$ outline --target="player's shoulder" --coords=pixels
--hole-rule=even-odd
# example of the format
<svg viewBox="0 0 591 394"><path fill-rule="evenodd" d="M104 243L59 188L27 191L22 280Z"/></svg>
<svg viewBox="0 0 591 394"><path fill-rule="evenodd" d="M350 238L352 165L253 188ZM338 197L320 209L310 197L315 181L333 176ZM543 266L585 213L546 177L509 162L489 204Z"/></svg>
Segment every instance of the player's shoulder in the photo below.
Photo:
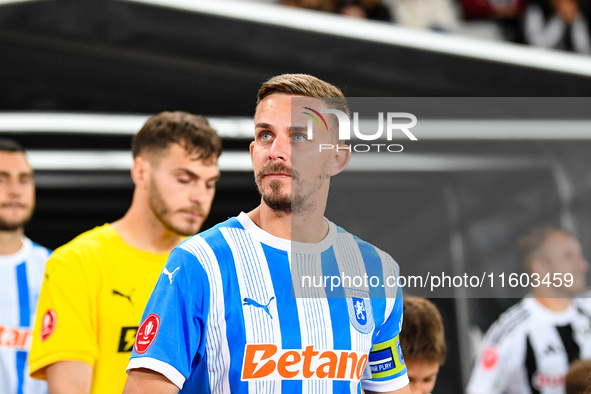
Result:
<svg viewBox="0 0 591 394"><path fill-rule="evenodd" d="M181 265L191 264L197 260L203 267L212 264L217 265L221 263L225 256L231 255L231 251L226 241L222 232L225 230L232 229L244 230L239 221L234 216L225 221L220 223L209 229L183 240L180 244L176 246L169 258L169 262L171 260L179 261Z"/></svg>
<svg viewBox="0 0 591 394"><path fill-rule="evenodd" d="M528 306L528 299L523 299L511 307L501 314L497 320L493 323L487 332L486 337L488 342L492 344L497 345L509 339L525 336L532 317L532 312Z"/></svg>
<svg viewBox="0 0 591 394"><path fill-rule="evenodd" d="M47 258L52 252L51 250L31 240L31 249L32 253L41 257Z"/></svg>
<svg viewBox="0 0 591 394"><path fill-rule="evenodd" d="M394 267L398 267L397 262L393 259L391 255L367 241L366 241L355 235L349 232L343 228L337 225L337 237L346 242L354 243L357 245L362 256L365 260L370 259L376 259L383 264L390 265Z"/></svg>
<svg viewBox="0 0 591 394"><path fill-rule="evenodd" d="M183 240L175 249L182 249L187 250L197 246L204 242L212 248L218 247L221 245L225 245L222 229L228 229L230 228L244 230L244 229L240 222L236 217L232 217L223 222L217 224L209 229Z"/></svg>
<svg viewBox="0 0 591 394"><path fill-rule="evenodd" d="M33 259L34 260L45 261L51 253L51 250L33 241L24 235L22 238L23 245L23 249L26 254L26 259L29 260Z"/></svg>
<svg viewBox="0 0 591 394"><path fill-rule="evenodd" d="M28 252L26 258L27 264L32 264L37 269L41 271L43 270L48 259L52 252L47 248L32 241L24 236L23 242L29 243L27 247Z"/></svg>
<svg viewBox="0 0 591 394"><path fill-rule="evenodd" d="M576 311L580 314L591 320L591 292L587 291L578 295L577 297L572 300L574 306Z"/></svg>
<svg viewBox="0 0 591 394"><path fill-rule="evenodd" d="M102 249L108 246L115 237L118 236L114 229L108 224L96 227L77 236L72 240L56 249L51 255L51 258L60 258L73 255L83 255L86 253L96 254Z"/></svg>

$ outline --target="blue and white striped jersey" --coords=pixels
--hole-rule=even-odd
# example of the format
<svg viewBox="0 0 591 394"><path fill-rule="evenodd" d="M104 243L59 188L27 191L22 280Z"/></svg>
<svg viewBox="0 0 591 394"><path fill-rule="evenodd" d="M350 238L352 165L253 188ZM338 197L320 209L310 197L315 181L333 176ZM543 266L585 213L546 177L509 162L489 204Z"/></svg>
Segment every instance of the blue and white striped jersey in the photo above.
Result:
<svg viewBox="0 0 591 394"><path fill-rule="evenodd" d="M398 390L409 383L398 339L402 323L402 295L399 288L386 286L364 287L356 281L333 289L308 285L296 298L292 288L299 288L305 276L340 276L345 271L347 275L374 276L382 285L387 277L398 278L398 266L389 255L329 222L329 234L318 244L302 244L275 237L258 227L244 212L209 230L186 240L172 252L146 308L128 368L147 368L161 373L185 393L360 393L362 388L378 391Z"/></svg>
<svg viewBox="0 0 591 394"><path fill-rule="evenodd" d="M46 382L29 378L28 363L28 353L31 342L31 335L35 318L36 306L45 271L45 263L51 252L23 236L23 247L17 252L10 255L0 255L0 392L8 394L38 394L47 392Z"/></svg>

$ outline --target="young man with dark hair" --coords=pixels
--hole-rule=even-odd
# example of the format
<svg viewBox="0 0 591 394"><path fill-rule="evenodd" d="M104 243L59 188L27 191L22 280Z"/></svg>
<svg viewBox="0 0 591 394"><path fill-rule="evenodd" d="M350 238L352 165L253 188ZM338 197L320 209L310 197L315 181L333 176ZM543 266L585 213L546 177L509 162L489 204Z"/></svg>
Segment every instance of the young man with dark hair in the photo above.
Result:
<svg viewBox="0 0 591 394"><path fill-rule="evenodd" d="M586 300L574 298L575 294L584 290L586 283L585 275L589 268L589 264L583 255L580 243L573 235L561 229L547 227L535 228L519 240L519 247L532 284L531 294L500 316L487 332L467 389L469 394L565 394L564 381L570 363L576 359L591 359L591 311Z"/></svg>
<svg viewBox="0 0 591 394"><path fill-rule="evenodd" d="M47 390L47 384L29 378L27 361L29 350L37 300L41 287L46 260L50 254L49 250L33 242L24 235L24 227L31 217L35 207L35 187L32 170L26 158L24 148L15 141L2 138L0 144L0 311L0 394L44 394Z"/></svg>
<svg viewBox="0 0 591 394"><path fill-rule="evenodd" d="M309 75L289 74L272 78L260 89L255 116L255 135L250 150L256 184L262 197L260 205L248 213L243 213L183 242L170 255L166 269L177 274L170 278L160 278L146 308L128 368L130 374L123 393L236 393L356 393L360 392L409 393L406 371L398 339L402 322L402 294L397 287L357 287L351 284L337 287L327 299L329 289L304 289L301 297L294 297L291 289L302 289L296 282L309 270L325 275L354 272L361 277L369 270L383 281L388 276L396 281L399 267L389 255L343 230L323 217L331 178L345 169L350 159L350 151L346 149L319 152L319 143L339 144L335 119L313 125L313 138L308 138L305 115L292 112L292 99L300 100L306 111L346 108L346 101L338 88Z"/></svg>
<svg viewBox="0 0 591 394"><path fill-rule="evenodd" d="M219 175L217 160L221 153L221 140L203 117L181 112L164 112L149 119L133 139L132 148L134 159L131 175L135 185L131 207L121 219L86 232L55 251L48 263L39 303L30 361L31 375L36 378L47 379L51 394L98 393L116 393L122 391L126 379L125 370L142 313L158 277L173 276L164 267L168 254L183 238L197 233L209 213Z"/></svg>
<svg viewBox="0 0 591 394"><path fill-rule="evenodd" d="M446 346L442 318L436 307L428 300L424 298L405 298L404 303L404 325L400 335L401 350L404 355L409 377L411 394L427 394L433 392L440 366L444 363L446 355Z"/></svg>

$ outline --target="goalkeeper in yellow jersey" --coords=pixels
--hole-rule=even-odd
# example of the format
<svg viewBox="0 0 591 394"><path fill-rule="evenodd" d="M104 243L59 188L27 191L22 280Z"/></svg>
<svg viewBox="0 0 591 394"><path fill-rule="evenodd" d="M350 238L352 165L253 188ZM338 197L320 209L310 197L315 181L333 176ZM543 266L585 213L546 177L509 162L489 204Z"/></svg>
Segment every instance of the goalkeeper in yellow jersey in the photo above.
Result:
<svg viewBox="0 0 591 394"><path fill-rule="evenodd" d="M159 275L173 275L163 270L169 252L183 239L198 232L209 213L219 175L217 160L221 153L221 140L203 117L181 112L164 112L151 118L133 138L132 149L134 160L131 173L135 186L131 207L121 219L86 232L55 251L47 263L46 273L39 300L30 359L30 372L32 377L47 380L50 393L70 394L77 393L121 393L126 379L126 368L143 311Z"/></svg>

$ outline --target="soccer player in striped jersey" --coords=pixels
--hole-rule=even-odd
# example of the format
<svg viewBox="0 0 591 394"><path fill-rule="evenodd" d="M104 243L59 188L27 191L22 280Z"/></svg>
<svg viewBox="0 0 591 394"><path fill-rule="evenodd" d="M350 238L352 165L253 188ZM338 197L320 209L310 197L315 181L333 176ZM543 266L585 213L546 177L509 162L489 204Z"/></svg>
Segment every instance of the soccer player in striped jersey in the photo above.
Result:
<svg viewBox="0 0 591 394"><path fill-rule="evenodd" d="M331 177L344 170L350 158L350 151L346 149L319 152L319 144L338 144L336 118L329 118L330 126L314 124L313 139L306 134L307 117L292 112L292 97L303 98L305 106L315 111L331 108L348 113L346 101L338 88L309 75L287 74L271 78L260 88L255 116L255 134L250 151L257 186L262 197L261 205L248 213L243 213L185 241L172 252L146 308L128 368L129 374L124 393L238 393L361 393L409 393L406 369L399 342L403 302L399 288L387 286L365 287L354 280L333 288L300 287L306 275L337 276L376 276L382 284L388 277L396 279L400 269L390 256L324 218ZM292 294L292 286L302 292L298 298Z"/></svg>
<svg viewBox="0 0 591 394"><path fill-rule="evenodd" d="M0 139L0 320L0 394L40 394L48 392L46 383L29 378L27 361L36 307L45 268L45 263L50 253L49 250L33 242L24 235L24 227L31 217L35 206L35 189L32 170L26 159L24 148L14 141L7 139Z"/></svg>
<svg viewBox="0 0 591 394"><path fill-rule="evenodd" d="M565 394L564 382L570 363L578 359L591 359L591 311L588 298L572 298L586 287L585 275L588 270L588 262L582 254L581 245L575 237L564 230L553 228L535 228L520 240L520 248L530 276L540 278L537 287L532 287L531 294L500 316L487 332L467 389L468 394ZM558 285L557 276L562 278L562 286L543 284L547 275L550 281ZM566 281L565 274L571 274L573 279L569 286Z"/></svg>

